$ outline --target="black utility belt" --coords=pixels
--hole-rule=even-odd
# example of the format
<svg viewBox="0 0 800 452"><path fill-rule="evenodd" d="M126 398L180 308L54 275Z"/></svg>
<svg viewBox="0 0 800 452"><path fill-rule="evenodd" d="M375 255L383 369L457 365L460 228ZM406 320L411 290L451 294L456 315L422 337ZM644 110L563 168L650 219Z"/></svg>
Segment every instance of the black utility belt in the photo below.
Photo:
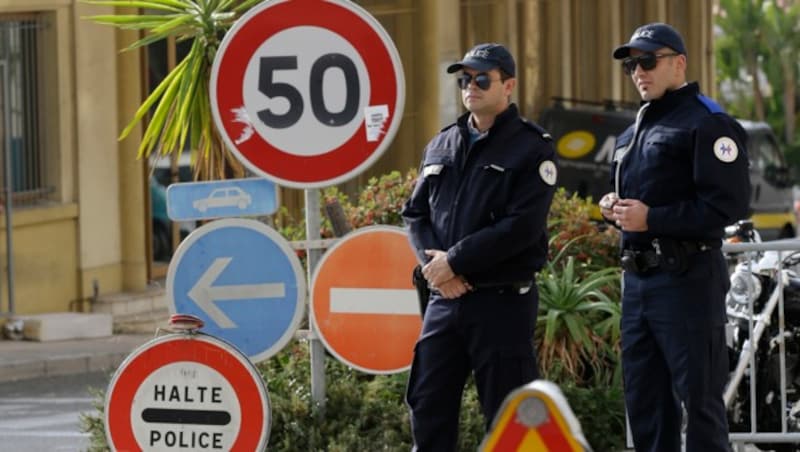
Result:
<svg viewBox="0 0 800 452"><path fill-rule="evenodd" d="M675 273L682 273L688 269L689 259L692 255L721 247L721 241L681 241L666 239L653 239L651 248L641 249L622 249L621 264L623 270L639 274L648 273L657 269Z"/></svg>

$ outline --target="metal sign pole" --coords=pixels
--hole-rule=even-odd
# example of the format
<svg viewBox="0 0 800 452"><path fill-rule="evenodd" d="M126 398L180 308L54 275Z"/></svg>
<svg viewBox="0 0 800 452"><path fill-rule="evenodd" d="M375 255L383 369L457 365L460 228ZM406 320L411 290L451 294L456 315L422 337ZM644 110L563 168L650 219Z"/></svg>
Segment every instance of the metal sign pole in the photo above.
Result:
<svg viewBox="0 0 800 452"><path fill-rule="evenodd" d="M325 368L325 352L324 347L317 334L317 327L313 323L312 316L309 314L309 331L311 378L311 386L312 400L323 413L325 406L326 393ZM305 197L306 237L309 243L320 238L320 195L318 189L304 189ZM309 245L306 250L307 254L308 281L310 286L312 276L322 254L321 249ZM310 297L310 290L308 296Z"/></svg>
<svg viewBox="0 0 800 452"><path fill-rule="evenodd" d="M12 214L12 199L13 193L12 176L12 159L11 155L12 151L10 134L8 132L10 124L9 111L10 113L10 84L8 78L8 66L5 64L0 64L0 78L3 91L2 98L0 102L0 110L2 114L3 123L0 127L0 137L5 149L4 155L5 181L4 185L5 203L6 245L8 312L11 317L15 314L14 297L14 287L13 282L14 276L12 236L13 229ZM10 42L10 27L5 29L7 42Z"/></svg>

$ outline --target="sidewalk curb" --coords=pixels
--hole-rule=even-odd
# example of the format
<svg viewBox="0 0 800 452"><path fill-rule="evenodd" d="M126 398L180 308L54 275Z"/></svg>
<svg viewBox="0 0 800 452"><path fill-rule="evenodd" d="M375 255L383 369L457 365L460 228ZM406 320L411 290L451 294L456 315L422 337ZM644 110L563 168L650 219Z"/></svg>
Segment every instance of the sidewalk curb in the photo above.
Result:
<svg viewBox="0 0 800 452"><path fill-rule="evenodd" d="M39 359L7 362L0 365L0 383L21 380L44 377L78 374L105 371L111 372L117 368L129 354L125 352L110 352L108 353L90 354L71 356L59 356L46 359Z"/></svg>
<svg viewBox="0 0 800 452"><path fill-rule="evenodd" d="M115 335L99 338L44 342L0 340L0 383L45 377L81 374L106 371L112 372L136 349L151 339L153 335L129 334L127 335Z"/></svg>

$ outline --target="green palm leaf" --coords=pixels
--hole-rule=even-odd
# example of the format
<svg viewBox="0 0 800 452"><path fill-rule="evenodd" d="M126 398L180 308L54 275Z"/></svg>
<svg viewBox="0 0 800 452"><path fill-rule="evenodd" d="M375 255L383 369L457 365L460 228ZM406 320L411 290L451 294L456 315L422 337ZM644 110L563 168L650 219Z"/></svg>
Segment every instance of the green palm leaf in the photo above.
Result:
<svg viewBox="0 0 800 452"><path fill-rule="evenodd" d="M234 159L230 158L211 117L208 90L211 67L222 36L242 14L261 2L261 0L84 0L88 4L120 8L126 14L110 14L91 16L90 20L122 29L143 31L144 35L126 47L124 51L141 48L170 37L178 41L192 40L192 44L188 53L145 99L120 135L120 139L126 138L138 123L148 119L138 151L138 158L148 157L155 149L161 154L179 153L187 147L197 150L199 155L215 163L195 167L195 176L201 179L224 178L225 165L233 165L234 173L244 173L241 165ZM140 13L129 13L137 8ZM199 171L205 167L208 171Z"/></svg>

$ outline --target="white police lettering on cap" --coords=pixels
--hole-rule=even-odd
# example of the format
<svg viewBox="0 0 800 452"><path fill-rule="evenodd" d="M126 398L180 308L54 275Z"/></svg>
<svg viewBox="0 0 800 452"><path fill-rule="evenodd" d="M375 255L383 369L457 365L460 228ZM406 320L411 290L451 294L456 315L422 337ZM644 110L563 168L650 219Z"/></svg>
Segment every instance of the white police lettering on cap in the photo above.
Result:
<svg viewBox="0 0 800 452"><path fill-rule="evenodd" d="M632 40L644 38L645 39L652 39L655 31L651 29L645 29L637 32L636 32L632 38Z"/></svg>
<svg viewBox="0 0 800 452"><path fill-rule="evenodd" d="M717 139L714 143L713 148L715 156L721 161L727 163L735 161L738 155L738 147L735 141L729 137L725 136Z"/></svg>
<svg viewBox="0 0 800 452"><path fill-rule="evenodd" d="M551 186L555 185L557 177L557 170L555 165L553 161L547 160L540 164L539 169L539 174L542 179L546 184Z"/></svg>
<svg viewBox="0 0 800 452"><path fill-rule="evenodd" d="M465 59L468 58L472 57L479 58L484 58L484 59L489 57L489 52L488 50L480 49L476 49L478 50L473 50L469 52L465 55Z"/></svg>

